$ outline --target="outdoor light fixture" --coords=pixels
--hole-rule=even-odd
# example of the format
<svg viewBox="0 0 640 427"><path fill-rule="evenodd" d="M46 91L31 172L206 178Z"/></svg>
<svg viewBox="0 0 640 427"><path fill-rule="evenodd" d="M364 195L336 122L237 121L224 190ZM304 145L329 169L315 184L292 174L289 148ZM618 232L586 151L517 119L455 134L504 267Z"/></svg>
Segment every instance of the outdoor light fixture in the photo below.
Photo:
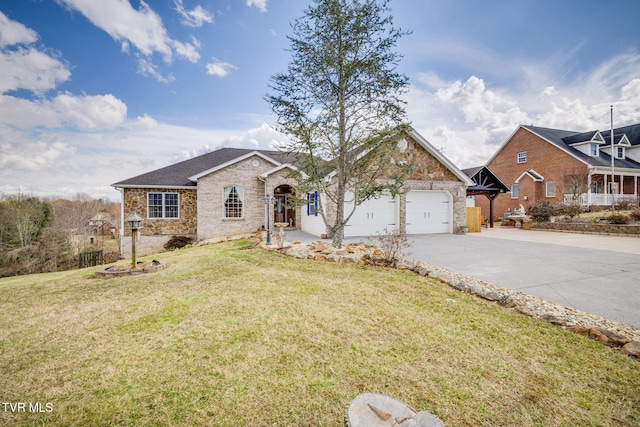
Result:
<svg viewBox="0 0 640 427"><path fill-rule="evenodd" d="M124 220L130 225L132 233L132 268L136 269L136 249L135 245L137 232L141 228L141 223L143 219L135 213L133 213Z"/></svg>

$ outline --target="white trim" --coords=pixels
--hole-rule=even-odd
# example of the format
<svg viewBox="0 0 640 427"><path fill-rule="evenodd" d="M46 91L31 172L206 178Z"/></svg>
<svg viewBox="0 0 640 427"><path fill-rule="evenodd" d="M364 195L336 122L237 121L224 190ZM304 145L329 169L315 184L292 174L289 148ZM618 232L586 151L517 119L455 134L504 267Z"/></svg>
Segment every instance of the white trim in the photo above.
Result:
<svg viewBox="0 0 640 427"><path fill-rule="evenodd" d="M519 184L520 180L526 175L530 177L533 181L537 182L541 182L545 180L543 176L532 169L531 169L522 173L515 181L515 183Z"/></svg>
<svg viewBox="0 0 640 427"><path fill-rule="evenodd" d="M269 157L257 151L253 151L243 155L235 158L227 162L199 173L187 178L190 180L196 182L200 178L204 176L208 175L222 169L254 156L257 156L268 162L269 162L277 166L281 164L280 163Z"/></svg>
<svg viewBox="0 0 640 427"><path fill-rule="evenodd" d="M522 164L527 163L528 159L528 153L526 150L524 151L517 152L517 164Z"/></svg>
<svg viewBox="0 0 640 427"><path fill-rule="evenodd" d="M181 189L192 190L197 190L197 186L182 186L160 185L142 185L129 184L125 185L112 185L115 189L121 188L126 189L124 188L131 189L166 189L177 190Z"/></svg>
<svg viewBox="0 0 640 427"><path fill-rule="evenodd" d="M180 192L159 192L149 191L144 194L146 194L146 201L147 219L152 220L171 220L180 219ZM150 212L149 195L158 194L162 195L162 216L158 217L154 217L150 216ZM166 216L166 194L177 195L177 216Z"/></svg>
<svg viewBox="0 0 640 427"><path fill-rule="evenodd" d="M295 166L289 163L284 163L259 175L259 178L263 179L268 178L268 176L279 171L284 169L289 168L295 171L299 171L299 169ZM304 172L300 171L300 172L306 179L307 175Z"/></svg>

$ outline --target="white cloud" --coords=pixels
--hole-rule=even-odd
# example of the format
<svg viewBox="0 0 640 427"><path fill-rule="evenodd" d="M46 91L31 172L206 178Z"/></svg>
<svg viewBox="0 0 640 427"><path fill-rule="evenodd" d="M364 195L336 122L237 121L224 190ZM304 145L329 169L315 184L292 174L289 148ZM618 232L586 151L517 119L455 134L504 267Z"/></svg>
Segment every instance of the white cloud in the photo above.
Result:
<svg viewBox="0 0 640 427"><path fill-rule="evenodd" d="M92 131L115 128L123 123L126 118L127 108L122 101L110 94L93 96L86 95L78 96L63 92L50 100L31 100L18 98L10 96L0 96L0 113L2 123L21 129L30 129L38 127L45 127L53 129L59 129L69 127L84 130Z"/></svg>
<svg viewBox="0 0 640 427"><path fill-rule="evenodd" d="M145 75L151 75L162 81L170 81L171 79L162 76L152 64L151 57L156 53L161 55L165 62L172 62L174 54L194 63L200 60L197 44L178 41L169 36L160 16L144 1L140 0L140 5L138 9L134 9L128 0L55 0L60 4L72 10L76 10L86 17L92 24L108 33L115 40L120 42L123 52L129 52L132 45L143 58L141 62L148 66L139 66L140 72Z"/></svg>
<svg viewBox="0 0 640 427"><path fill-rule="evenodd" d="M9 170L13 172L36 171L40 171L50 168L62 159L71 157L76 153L76 149L60 141L49 142L41 141L30 141L17 145L12 145L8 143L0 144L0 169Z"/></svg>
<svg viewBox="0 0 640 427"><path fill-rule="evenodd" d="M20 44L30 44L35 42L39 38L36 32L20 23L9 19L5 14L0 11L0 48L2 47Z"/></svg>
<svg viewBox="0 0 640 427"><path fill-rule="evenodd" d="M138 117L131 123L131 128L135 130L142 131L152 130L158 128L159 124L156 120L146 114Z"/></svg>
<svg viewBox="0 0 640 427"><path fill-rule="evenodd" d="M33 48L20 48L13 51L0 50L0 93L4 93L11 90L24 89L39 93L46 91L69 79L71 74L67 66L59 60L48 55Z"/></svg>
<svg viewBox="0 0 640 427"><path fill-rule="evenodd" d="M246 5L249 6L254 6L258 8L261 12L267 12L267 0L246 0Z"/></svg>
<svg viewBox="0 0 640 427"><path fill-rule="evenodd" d="M222 61L214 57L211 62L207 64L207 75L213 75L218 76L223 78L227 76L232 70L237 70L238 68L231 64L227 62Z"/></svg>
<svg viewBox="0 0 640 427"><path fill-rule="evenodd" d="M38 50L30 45L38 40L37 33L21 24L8 18L0 11L0 94L11 90L25 89L39 94L56 87L58 84L68 80L71 74L66 64L51 55Z"/></svg>
<svg viewBox="0 0 640 427"><path fill-rule="evenodd" d="M177 11L181 16L183 25L191 27L201 27L205 23L213 23L214 19L213 14L204 9L202 6L198 5L192 10L186 10L183 4L183 0L173 0Z"/></svg>
<svg viewBox="0 0 640 427"><path fill-rule="evenodd" d="M489 86L479 76L471 76L465 81L446 81L434 73L421 74L416 77L406 97L408 115L413 122L413 126L437 147L445 147L445 155L461 168L482 165L520 124L524 124L578 131L608 129L610 105L614 104L614 127L640 122L640 79L637 71L640 67L640 53L630 51L612 57L568 82L542 69L539 73L530 65L527 73L521 75L524 81L518 87L493 85ZM511 72L515 73L525 67L514 63Z"/></svg>

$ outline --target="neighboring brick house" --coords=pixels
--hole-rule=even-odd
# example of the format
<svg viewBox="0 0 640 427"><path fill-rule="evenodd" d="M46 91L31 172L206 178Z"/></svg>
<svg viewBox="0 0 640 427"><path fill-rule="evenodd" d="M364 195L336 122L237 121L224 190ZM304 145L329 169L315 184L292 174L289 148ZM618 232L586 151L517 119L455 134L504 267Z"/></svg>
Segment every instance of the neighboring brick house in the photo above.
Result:
<svg viewBox="0 0 640 427"><path fill-rule="evenodd" d="M486 165L500 180L510 187L511 192L497 196L495 203L495 215L501 217L522 205L527 208L544 201L554 204L569 203L578 203L584 206L611 205L612 189L615 202L626 201L637 203L640 186L640 124L614 129L613 149L611 145L611 132L607 130L601 131L579 132L522 125L514 132L489 160ZM489 201L478 199L476 205L482 207L484 215L489 216ZM614 157L614 184L612 187L612 174L611 159L612 149Z"/></svg>
<svg viewBox="0 0 640 427"><path fill-rule="evenodd" d="M290 228L303 230L319 237L328 233L315 209L322 194L308 194L308 205L295 208L289 207L288 198L295 190L296 181L289 177L295 169L294 157L275 151L224 148L113 184L123 195L122 219L135 212L144 219L141 233L147 241L154 240L161 246L173 235L187 235L203 240L253 232L263 229L267 225L264 195L274 196L275 204L270 209L270 223L287 222ZM394 197L387 195L366 202L359 206L344 235L349 236L369 235L386 228L403 228L409 233L452 232L465 223L465 202L466 188L472 181L415 131L411 131L398 145L393 162L412 162L415 166L414 172L405 183L405 193Z"/></svg>

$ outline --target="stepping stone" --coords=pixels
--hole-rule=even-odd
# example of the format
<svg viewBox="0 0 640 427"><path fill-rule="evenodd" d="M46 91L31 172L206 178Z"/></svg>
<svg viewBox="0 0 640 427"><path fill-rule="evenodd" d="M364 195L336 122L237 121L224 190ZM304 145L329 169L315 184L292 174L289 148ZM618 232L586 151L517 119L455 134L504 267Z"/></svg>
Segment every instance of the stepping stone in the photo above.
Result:
<svg viewBox="0 0 640 427"><path fill-rule="evenodd" d="M405 427L445 427L444 423L435 416L425 411L418 412L409 406L399 401L384 395L372 393L364 393L355 398L347 407L345 414L345 427L388 427L392 426Z"/></svg>

